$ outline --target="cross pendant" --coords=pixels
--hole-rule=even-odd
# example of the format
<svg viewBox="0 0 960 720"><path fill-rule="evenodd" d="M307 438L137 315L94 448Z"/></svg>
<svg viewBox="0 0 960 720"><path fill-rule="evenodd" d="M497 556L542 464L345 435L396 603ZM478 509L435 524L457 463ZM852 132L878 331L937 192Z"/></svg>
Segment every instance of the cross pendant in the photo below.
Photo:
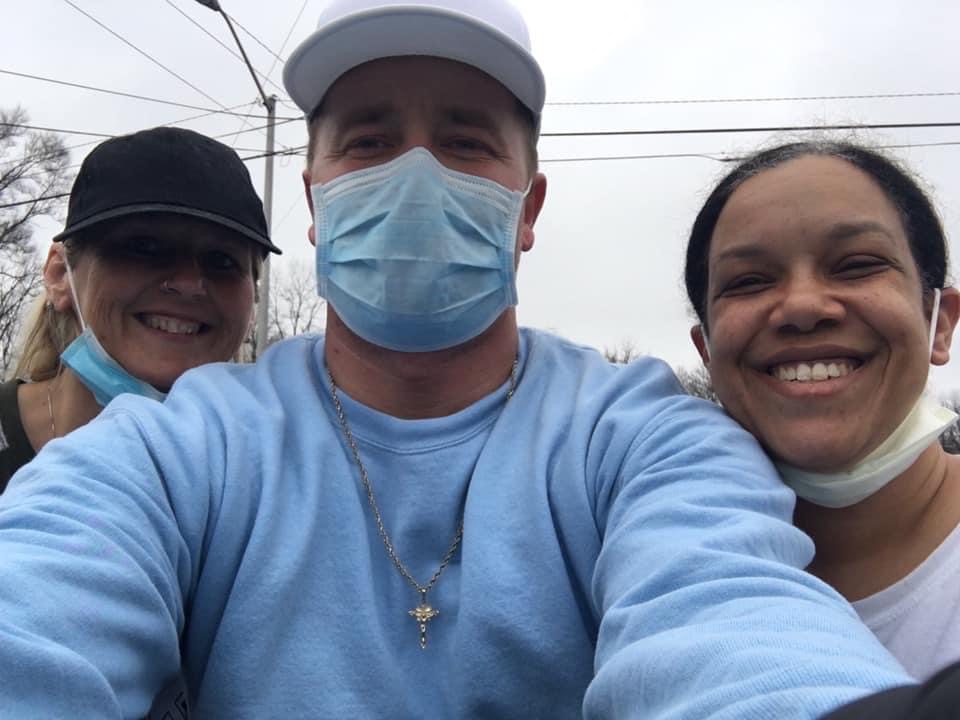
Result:
<svg viewBox="0 0 960 720"><path fill-rule="evenodd" d="M426 635L427 627L427 623L439 614L440 612L427 603L427 590L421 590L420 604L416 607L407 613L414 618L419 625L420 641L420 645L421 649L425 649L427 644L427 639Z"/></svg>

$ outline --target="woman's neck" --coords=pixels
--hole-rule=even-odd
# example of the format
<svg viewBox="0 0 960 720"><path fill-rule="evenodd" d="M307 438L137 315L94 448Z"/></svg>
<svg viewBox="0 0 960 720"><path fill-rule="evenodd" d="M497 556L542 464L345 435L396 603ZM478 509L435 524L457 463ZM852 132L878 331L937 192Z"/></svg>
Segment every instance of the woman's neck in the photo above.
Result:
<svg viewBox="0 0 960 720"><path fill-rule="evenodd" d="M24 430L31 445L37 452L54 437L61 437L92 420L102 409L90 392L69 368L64 368L57 376L49 380L23 384L18 389L18 405Z"/></svg>
<svg viewBox="0 0 960 720"><path fill-rule="evenodd" d="M798 499L795 515L795 524L809 534L816 545L816 555L808 570L834 587L849 600L859 600L890 586L907 575L928 557L960 522L960 458L949 455L934 441L908 469L878 492L857 504L844 508L826 508Z"/></svg>

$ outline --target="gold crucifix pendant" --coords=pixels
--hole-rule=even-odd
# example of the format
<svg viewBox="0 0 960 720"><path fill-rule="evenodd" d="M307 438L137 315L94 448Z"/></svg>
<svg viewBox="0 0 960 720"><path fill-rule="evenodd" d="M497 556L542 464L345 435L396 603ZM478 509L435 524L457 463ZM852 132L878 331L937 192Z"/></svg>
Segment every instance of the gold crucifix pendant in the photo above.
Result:
<svg viewBox="0 0 960 720"><path fill-rule="evenodd" d="M427 623L439 614L439 611L435 609L427 603L427 590L421 590L420 602L418 606L407 613L419 623L420 641L420 645L421 649L425 649L427 644L427 639L426 635L427 627Z"/></svg>

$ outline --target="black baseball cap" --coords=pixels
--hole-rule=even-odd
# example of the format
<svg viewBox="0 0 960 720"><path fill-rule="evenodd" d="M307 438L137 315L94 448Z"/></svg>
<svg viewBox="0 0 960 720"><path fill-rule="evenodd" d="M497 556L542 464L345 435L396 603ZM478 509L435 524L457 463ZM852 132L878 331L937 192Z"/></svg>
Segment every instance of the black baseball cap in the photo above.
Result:
<svg viewBox="0 0 960 720"><path fill-rule="evenodd" d="M262 246L264 251L281 252L270 240L261 200L254 189L246 166L232 148L194 131L171 127L158 127L110 139L97 146L86 156L75 179L70 196L66 226L53 240L60 241L79 231L106 221L129 215L156 212L180 214L207 220L239 233Z"/></svg>

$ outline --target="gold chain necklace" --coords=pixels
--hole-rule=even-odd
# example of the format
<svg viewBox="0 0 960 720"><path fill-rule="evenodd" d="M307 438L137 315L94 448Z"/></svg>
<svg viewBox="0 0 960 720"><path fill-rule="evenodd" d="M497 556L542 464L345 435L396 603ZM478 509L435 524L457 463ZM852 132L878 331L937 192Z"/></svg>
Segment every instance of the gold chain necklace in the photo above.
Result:
<svg viewBox="0 0 960 720"><path fill-rule="evenodd" d="M49 416L51 431L51 440L57 437L55 418L53 408L51 385L48 383L46 390L47 407Z"/></svg>
<svg viewBox="0 0 960 720"><path fill-rule="evenodd" d="M418 592L419 604L407 613L416 620L419 628L419 640L421 649L425 649L427 644L427 623L438 615L440 611L428 604L427 597L452 559L462 540L464 520L461 516L454 538L433 575L426 584L422 585L414 578L400 559L386 529L381 513L376 502L374 492L364 465L360 456L358 447L347 421L337 391L337 385L328 367L327 374L330 382L331 394L338 420L359 471L361 480L381 539L390 559L400 574ZM514 359L511 369L510 382L505 402L511 400L516 388L516 373L519 359Z"/></svg>

